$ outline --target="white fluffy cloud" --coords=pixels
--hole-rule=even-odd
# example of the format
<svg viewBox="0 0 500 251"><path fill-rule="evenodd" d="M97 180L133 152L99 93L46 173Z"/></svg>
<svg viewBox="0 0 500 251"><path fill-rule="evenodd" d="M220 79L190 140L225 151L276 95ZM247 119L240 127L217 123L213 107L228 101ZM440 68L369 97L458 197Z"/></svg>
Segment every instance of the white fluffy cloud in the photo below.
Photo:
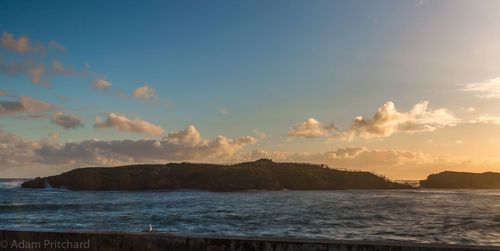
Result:
<svg viewBox="0 0 500 251"><path fill-rule="evenodd" d="M415 104L411 110L407 112L401 112L396 109L394 103L390 101L379 107L371 119L366 119L361 116L356 116L349 130L342 131L338 130L333 126L327 126L313 118L310 118L304 122L296 124L288 131L288 137L299 137L306 138L325 137L351 139L355 137L366 138L364 139L387 137L397 133L409 133L428 132L433 131L439 128L456 126L461 120L445 108L435 109L429 109L429 102L425 101Z"/></svg>
<svg viewBox="0 0 500 251"><path fill-rule="evenodd" d="M134 97L142 100L147 101L153 98L157 98L157 95L154 89L151 88L147 85L145 85L138 88L133 91L133 95Z"/></svg>
<svg viewBox="0 0 500 251"><path fill-rule="evenodd" d="M57 112L53 114L51 118L51 122L56 125L60 126L66 129L75 129L79 127L84 127L84 125L82 122L81 118L77 117L78 116L64 114L63 112Z"/></svg>
<svg viewBox="0 0 500 251"><path fill-rule="evenodd" d="M168 142L173 144L180 145L187 145L194 146L196 145L205 144L204 140L201 136L197 129L192 125L189 126L181 131L173 132L168 134L167 138Z"/></svg>
<svg viewBox="0 0 500 251"><path fill-rule="evenodd" d="M56 168L52 172L60 167L67 168L73 168L92 165L112 165L142 163L164 163L174 161L219 162L229 162L235 160L235 156L243 147L257 143L255 138L248 136L232 139L222 136L218 136L213 139L202 138L194 126L190 126L185 129L177 132L173 132L161 140L150 139L144 140L116 140L110 141L88 140L77 142L56 143L52 140L30 141L24 140L17 136L0 130L0 172L5 170L22 166ZM31 175L31 172L23 175Z"/></svg>
<svg viewBox="0 0 500 251"><path fill-rule="evenodd" d="M101 90L105 90L111 87L112 85L113 84L109 81L104 79L98 79L93 82L93 87L96 89Z"/></svg>
<svg viewBox="0 0 500 251"><path fill-rule="evenodd" d="M108 113L104 121L99 117L96 118L96 123L94 124L94 128L102 129L105 128L114 128L119 131L126 132L145 133L151 136L157 136L163 133L164 129L161 127L152 123L136 118L132 119L127 117L127 116L115 113Z"/></svg>
<svg viewBox="0 0 500 251"><path fill-rule="evenodd" d="M451 112L443 108L432 110L428 108L429 101L423 101L414 105L412 109L408 112L400 112L396 110L394 103L389 101L379 108L371 119L365 119L360 116L356 117L352 125L350 134L366 138L386 137L399 132L409 133L426 132L433 131L439 128L454 126L461 121L451 113Z"/></svg>
<svg viewBox="0 0 500 251"><path fill-rule="evenodd" d="M469 83L463 86L462 91L473 92L477 93L478 98L479 97L486 98L495 98L499 99L500 97L500 77L496 77L498 78L494 78L481 82L479 82Z"/></svg>
<svg viewBox="0 0 500 251"><path fill-rule="evenodd" d="M17 113L36 113L44 111L51 109L51 105L45 102L34 99L28 96L23 96L13 101L0 101L0 115L9 115Z"/></svg>
<svg viewBox="0 0 500 251"><path fill-rule="evenodd" d="M288 132L288 136L290 137L294 137L311 138L329 136L335 131L335 127L333 126L326 126L321 123L315 119L314 118L310 118L303 122L294 125Z"/></svg>

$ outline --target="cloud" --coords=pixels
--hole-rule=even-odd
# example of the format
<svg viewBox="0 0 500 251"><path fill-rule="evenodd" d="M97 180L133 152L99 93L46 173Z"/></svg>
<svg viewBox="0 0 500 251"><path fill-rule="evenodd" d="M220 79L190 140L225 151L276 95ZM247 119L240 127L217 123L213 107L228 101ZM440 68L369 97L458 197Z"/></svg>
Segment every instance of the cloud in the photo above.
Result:
<svg viewBox="0 0 500 251"><path fill-rule="evenodd" d="M32 51L33 49L30 42L29 38L25 36L21 36L17 40L12 33L4 32L3 32L1 40L2 47L20 53L26 53Z"/></svg>
<svg viewBox="0 0 500 251"><path fill-rule="evenodd" d="M104 122L98 116L96 119L96 123L94 124L94 128L102 129L105 128L114 128L122 132L126 132L145 133L151 136L157 136L163 133L164 129L159 126L143 120L139 119L130 119L124 115L113 113L108 113Z"/></svg>
<svg viewBox="0 0 500 251"><path fill-rule="evenodd" d="M268 135L265 133L256 128L253 130L253 134L260 140L263 140L268 138Z"/></svg>
<svg viewBox="0 0 500 251"><path fill-rule="evenodd" d="M177 161L216 162L231 162L242 148L256 143L256 138L246 136L233 139L222 136L218 136L212 139L202 138L194 126L190 126L183 130L171 133L166 137L160 140L151 139L143 140L114 140L110 141L90 140L75 142L58 143L54 141L60 136L56 132L49 135L50 140L31 141L25 140L13 134L0 130L0 175L8 169L19 169L17 176L32 176L40 167L50 173L59 172L63 169L94 165L102 165L107 166L112 165L142 163L163 163ZM25 166L29 166L30 170L20 170Z"/></svg>
<svg viewBox="0 0 500 251"><path fill-rule="evenodd" d="M31 40L26 36L20 36L17 38L11 33L7 32L3 32L1 39L1 46L9 50L22 54L35 52L44 55L46 51L45 45L41 43L37 43L33 44ZM48 44L48 49L56 50L65 53L67 51L65 47L59 43L51 39Z"/></svg>
<svg viewBox="0 0 500 251"><path fill-rule="evenodd" d="M33 150L40 146L40 142L33 142L24 140L14 134L6 132L0 128L0 169L3 168L16 167L30 164L37 161L37 159L34 155Z"/></svg>
<svg viewBox="0 0 500 251"><path fill-rule="evenodd" d="M310 118L303 122L294 125L288 132L288 136L291 137L312 138L328 136L332 134L337 129L333 125L327 126L324 125L315 119L314 118Z"/></svg>
<svg viewBox="0 0 500 251"><path fill-rule="evenodd" d="M416 7L418 8L423 6L426 2L423 0L418 0L415 4Z"/></svg>
<svg viewBox="0 0 500 251"><path fill-rule="evenodd" d="M366 167L395 166L400 166L411 161L412 162L423 162L426 158L424 154L415 152L392 150L370 150L364 147L345 147L329 151L314 153L301 153L269 152L262 150L256 150L249 153L248 159L269 158L279 161L306 162L317 163L324 163L329 165L334 168L339 167L343 168L366 169Z"/></svg>
<svg viewBox="0 0 500 251"><path fill-rule="evenodd" d="M62 112L55 112L51 118L51 122L56 125L60 126L66 129L75 129L79 127L84 127L84 125L79 117L72 115L67 115Z"/></svg>
<svg viewBox="0 0 500 251"><path fill-rule="evenodd" d="M500 159L496 158L482 158L465 156L443 155L436 155L419 152L399 150L369 149L364 147L344 147L329 151L311 153L297 152L284 152L268 151L259 149L243 154L241 160L251 161L262 158L269 158L275 161L288 162L301 162L323 164L327 164L330 168L354 170L371 171L389 176L394 179L422 179L430 174L447 170L464 171L474 170L478 172L485 171L499 171Z"/></svg>
<svg viewBox="0 0 500 251"><path fill-rule="evenodd" d="M45 102L34 99L28 96L23 96L14 101L0 101L0 115L9 115L17 113L36 113L48 110L52 108L52 106Z"/></svg>
<svg viewBox="0 0 500 251"><path fill-rule="evenodd" d="M109 81L104 79L98 79L93 82L93 86L95 89L104 90L105 90L111 87L112 85L113 84Z"/></svg>
<svg viewBox="0 0 500 251"><path fill-rule="evenodd" d="M78 72L73 69L64 66L58 59L54 59L51 65L46 65L41 61L46 55L46 46L40 43L34 45L25 35L15 39L13 34L7 32L3 32L1 42L2 47L23 54L28 54L28 56L23 56L21 61L0 59L0 73L11 76L26 76L35 84L39 84L50 85L50 77L53 75L61 75L70 76L78 74L82 76L86 75L87 71ZM66 52L66 48L55 41L51 41L47 44L49 49ZM29 53L39 53L42 57L36 57Z"/></svg>
<svg viewBox="0 0 500 251"><path fill-rule="evenodd" d="M488 80L481 82L468 83L461 88L461 91L472 92L478 93L477 96L483 98L494 98L499 99L500 97L500 77L489 79Z"/></svg>
<svg viewBox="0 0 500 251"><path fill-rule="evenodd" d="M322 152L290 152L268 151L260 149L244 152L244 148L256 143L257 139L247 136L232 139L222 136L218 136L212 139L203 138L194 126L189 126L183 130L169 133L165 138L158 140L154 139L132 140L113 140L109 141L93 140L59 143L55 141L56 136L38 141L26 140L0 129L0 175L6 177L8 173L13 177L32 177L37 174L47 175L57 173L78 167L89 166L106 166L141 163L161 163L185 161L219 163L230 163L240 161L249 161L261 158L270 158L275 161L302 162L325 164L332 168L355 170L372 171L386 175L394 179L421 179L429 174L447 170L464 171L473 169L477 172L488 171L500 171L500 158L484 158L464 156L442 155L436 155L410 151L398 150L371 149L356 146L339 148Z"/></svg>
<svg viewBox="0 0 500 251"><path fill-rule="evenodd" d="M337 129L332 125L325 125L312 117L303 122L294 125L288 132L289 137L311 138L328 137L335 139L352 140L355 136L366 139L387 137L397 133L409 133L428 132L433 131L439 128L455 126L462 121L449 111L443 108L433 110L428 108L429 102L425 101L415 104L409 112L401 112L397 111L393 102L388 101L376 111L371 119L366 119L361 116L357 116L352 123L350 129L342 131Z"/></svg>
<svg viewBox="0 0 500 251"><path fill-rule="evenodd" d="M500 125L500 116L488 115L481 115L476 118L476 119L469 121L469 123L474 124L487 124Z"/></svg>
<svg viewBox="0 0 500 251"><path fill-rule="evenodd" d="M214 161L218 162L232 159L237 151L248 145L253 144L257 141L253 138L248 136L234 139L230 139L223 136L218 136L211 140L202 138L194 126L190 126L187 128L178 132L171 133L162 140L122 140L108 141L88 140L80 142L68 142L64 144L42 144L39 148L35 149L35 154L39 157L41 157L40 162L47 164L66 164L89 165L93 164L108 165L131 163L163 163L169 161Z"/></svg>
<svg viewBox="0 0 500 251"><path fill-rule="evenodd" d="M136 98L146 101L150 100L152 98L157 98L157 95L155 91L147 85L145 85L138 88L133 91L133 96Z"/></svg>
<svg viewBox="0 0 500 251"><path fill-rule="evenodd" d="M51 132L48 134L48 138L52 140L58 140L60 137L60 133L56 131L55 132Z"/></svg>
<svg viewBox="0 0 500 251"><path fill-rule="evenodd" d="M225 115L229 114L228 113L228 110L224 108L220 108L222 109L219 109L219 113Z"/></svg>
<svg viewBox="0 0 500 251"><path fill-rule="evenodd" d="M55 41L51 40L50 42L49 40L48 46L51 50L52 49L65 53L67 52L67 49L62 45Z"/></svg>
<svg viewBox="0 0 500 251"><path fill-rule="evenodd" d="M400 112L396 110L394 103L389 101L379 108L371 119L365 119L361 116L356 117L352 124L349 134L352 136L357 136L368 139L370 138L387 137L397 133L409 133L428 132L433 131L439 128L455 126L461 121L445 108L443 108L432 110L428 108L429 101L423 101L414 105L412 109L408 112Z"/></svg>
<svg viewBox="0 0 500 251"><path fill-rule="evenodd" d="M65 68L65 67L59 60L55 59L52 62L52 71L57 74L62 75L71 76L69 75L74 75L76 72L72 69Z"/></svg>
<svg viewBox="0 0 500 251"><path fill-rule="evenodd" d="M188 145L193 146L201 144L205 144L205 143L197 129L192 125L190 125L185 129L181 131L173 132L168 134L167 139L168 142L173 144L182 145Z"/></svg>
<svg viewBox="0 0 500 251"><path fill-rule="evenodd" d="M35 65L29 69L29 76L31 77L31 81L35 84L37 84L41 83L42 75L44 74L45 70L45 66L42 64L37 64Z"/></svg>
<svg viewBox="0 0 500 251"><path fill-rule="evenodd" d="M42 84L43 77L45 74L45 68L44 64L35 62L35 61L30 59L28 60L17 62L6 62L0 57L0 73L8 75L13 76L23 75L28 77L34 84Z"/></svg>

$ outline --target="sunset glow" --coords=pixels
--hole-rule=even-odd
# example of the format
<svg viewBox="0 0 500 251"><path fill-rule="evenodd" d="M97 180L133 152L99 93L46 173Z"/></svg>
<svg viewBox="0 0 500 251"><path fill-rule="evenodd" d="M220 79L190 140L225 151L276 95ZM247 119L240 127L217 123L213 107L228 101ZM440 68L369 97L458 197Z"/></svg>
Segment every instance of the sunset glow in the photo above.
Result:
<svg viewBox="0 0 500 251"><path fill-rule="evenodd" d="M15 1L0 2L0 178L28 178L51 175L84 166L109 166L138 163L197 162L230 163L269 158L274 161L323 163L333 168L371 171L399 180L423 179L430 174L446 170L475 172L500 171L500 1L386 1L226 1L217 7L209 1L186 4L179 2L120 2L120 11L112 4L99 1L33 2L26 6Z"/></svg>

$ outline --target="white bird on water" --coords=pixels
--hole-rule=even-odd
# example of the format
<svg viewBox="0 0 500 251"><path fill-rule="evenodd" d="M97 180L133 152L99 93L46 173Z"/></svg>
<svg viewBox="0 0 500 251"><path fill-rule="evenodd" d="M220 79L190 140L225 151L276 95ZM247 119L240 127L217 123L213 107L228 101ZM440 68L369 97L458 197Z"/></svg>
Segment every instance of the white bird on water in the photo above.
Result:
<svg viewBox="0 0 500 251"><path fill-rule="evenodd" d="M153 228L151 224L149 224L149 229L144 229L143 232L153 232Z"/></svg>

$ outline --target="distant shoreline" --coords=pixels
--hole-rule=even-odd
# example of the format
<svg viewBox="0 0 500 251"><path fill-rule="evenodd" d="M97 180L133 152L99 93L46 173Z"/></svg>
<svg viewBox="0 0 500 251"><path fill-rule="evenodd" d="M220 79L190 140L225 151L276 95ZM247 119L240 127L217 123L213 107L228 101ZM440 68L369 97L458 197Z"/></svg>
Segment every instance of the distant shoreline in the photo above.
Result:
<svg viewBox="0 0 500 251"><path fill-rule="evenodd" d="M129 191L193 189L222 192L252 190L335 190L358 189L413 189L411 185L396 183L383 176L369 172L359 171L348 171L329 168L325 165L302 163L274 162L269 159L261 159L253 162L245 162L229 165L189 163L185 162L180 163L131 165L115 167L98 167L80 168L58 175L35 179L23 183L22 188L65 188L71 190L107 191L112 190Z"/></svg>
<svg viewBox="0 0 500 251"><path fill-rule="evenodd" d="M70 190L103 191L139 191L162 190L178 190L182 189L216 191L223 192L257 190L268 191L291 190L356 190L379 189L423 189L427 188L452 189L500 189L500 173L489 172L483 173L472 173L447 171L429 175L426 180L414 181L392 181L384 176L364 171L353 171L334 169L324 165L307 163L275 162L269 159L261 159L253 162L245 162L228 165L184 162L180 163L131 165L114 167L95 167L79 168L57 175L41 178L36 178L22 183L22 188L64 188Z"/></svg>

